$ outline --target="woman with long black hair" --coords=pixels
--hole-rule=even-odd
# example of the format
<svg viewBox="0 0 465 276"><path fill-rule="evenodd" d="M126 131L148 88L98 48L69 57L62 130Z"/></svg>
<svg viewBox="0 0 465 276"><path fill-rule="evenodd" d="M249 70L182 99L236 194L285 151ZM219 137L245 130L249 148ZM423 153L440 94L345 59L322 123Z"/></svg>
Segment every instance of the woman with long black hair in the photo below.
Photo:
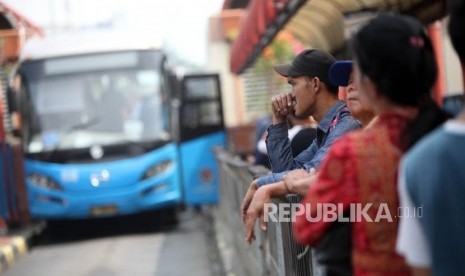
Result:
<svg viewBox="0 0 465 276"><path fill-rule="evenodd" d="M370 128L350 133L343 137L332 146L316 177L303 201L307 210L304 214L297 216L294 226L295 237L301 243L317 245L335 220L352 222L352 262L355 275L411 275L402 257L396 254L395 247L398 223L397 213L398 209L397 182L398 163L402 155L422 137L444 121L447 117L433 101L430 94L437 72L432 45L422 25L413 18L392 14L380 14L361 29L353 38L351 43L354 55L354 78L359 91L360 101L371 106L378 119Z"/></svg>

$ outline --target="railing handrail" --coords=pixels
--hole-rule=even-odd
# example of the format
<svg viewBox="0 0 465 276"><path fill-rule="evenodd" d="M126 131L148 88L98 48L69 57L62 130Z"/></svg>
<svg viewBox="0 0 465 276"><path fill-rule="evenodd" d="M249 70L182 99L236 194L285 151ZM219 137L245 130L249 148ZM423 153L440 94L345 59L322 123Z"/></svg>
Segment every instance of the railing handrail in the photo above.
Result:
<svg viewBox="0 0 465 276"><path fill-rule="evenodd" d="M257 223L255 229L256 240L252 245L248 245L244 240L244 234L240 217L240 207L244 196L251 182L256 178L271 172L263 166L252 166L238 156L221 149L215 149L215 154L220 170L220 186L221 200L219 206L223 215L219 219L224 219L226 224L231 230L235 249L246 271L251 275L312 275L311 256L309 252L309 248L298 244L293 240L292 226L290 222L268 222L267 231L263 232L259 228ZM291 194L281 198L276 198L272 201L277 204L282 203L296 203L300 202L300 196Z"/></svg>

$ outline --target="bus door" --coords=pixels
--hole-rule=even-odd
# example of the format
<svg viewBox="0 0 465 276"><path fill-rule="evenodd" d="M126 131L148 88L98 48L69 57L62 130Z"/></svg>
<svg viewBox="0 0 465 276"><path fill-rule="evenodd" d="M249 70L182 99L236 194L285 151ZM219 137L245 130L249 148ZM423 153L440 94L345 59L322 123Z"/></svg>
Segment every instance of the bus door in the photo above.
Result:
<svg viewBox="0 0 465 276"><path fill-rule="evenodd" d="M183 78L181 85L180 128L180 149L182 173L184 197L184 202L188 205L195 205L213 203L217 203L219 199L218 196L219 173L215 158L213 151L215 147L226 147L226 141L221 99L220 83L218 74L210 74L208 75L188 75Z"/></svg>

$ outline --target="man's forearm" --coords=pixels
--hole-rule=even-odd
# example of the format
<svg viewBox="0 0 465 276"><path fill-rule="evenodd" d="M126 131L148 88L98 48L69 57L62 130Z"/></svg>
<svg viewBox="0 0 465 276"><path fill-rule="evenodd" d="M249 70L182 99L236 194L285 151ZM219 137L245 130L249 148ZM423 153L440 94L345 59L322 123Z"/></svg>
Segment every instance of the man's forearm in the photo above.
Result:
<svg viewBox="0 0 465 276"><path fill-rule="evenodd" d="M281 181L274 183L263 186L261 189L268 189L270 197L279 197L284 196L290 193L289 191L284 184L284 181Z"/></svg>

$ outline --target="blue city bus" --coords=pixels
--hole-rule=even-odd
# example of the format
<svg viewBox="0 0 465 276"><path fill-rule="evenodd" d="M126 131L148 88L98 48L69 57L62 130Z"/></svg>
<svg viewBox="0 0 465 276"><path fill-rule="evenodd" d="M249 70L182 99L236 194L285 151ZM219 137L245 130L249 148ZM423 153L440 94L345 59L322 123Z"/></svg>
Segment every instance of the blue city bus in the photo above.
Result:
<svg viewBox="0 0 465 276"><path fill-rule="evenodd" d="M222 108L219 76L215 74L179 75L175 73L163 49L151 45L142 47L132 41L123 45L98 36L103 45L95 47L95 39L82 40L60 39L53 42L43 41L27 44L14 77L16 85L13 89L17 102L17 110L21 119L20 134L23 140L25 176L32 217L48 220L81 219L126 215L155 210L172 210L181 205L215 204L218 200L218 173L213 151L214 147L224 147L226 142Z"/></svg>

